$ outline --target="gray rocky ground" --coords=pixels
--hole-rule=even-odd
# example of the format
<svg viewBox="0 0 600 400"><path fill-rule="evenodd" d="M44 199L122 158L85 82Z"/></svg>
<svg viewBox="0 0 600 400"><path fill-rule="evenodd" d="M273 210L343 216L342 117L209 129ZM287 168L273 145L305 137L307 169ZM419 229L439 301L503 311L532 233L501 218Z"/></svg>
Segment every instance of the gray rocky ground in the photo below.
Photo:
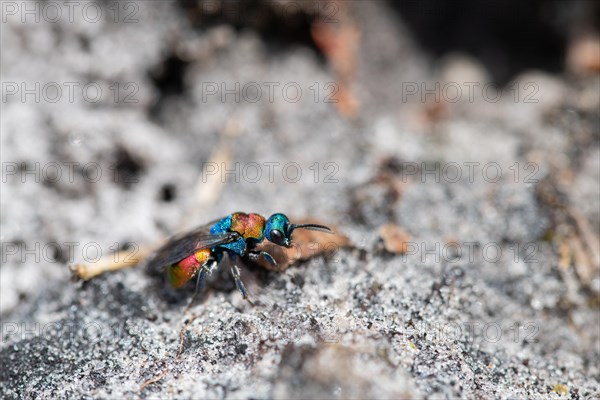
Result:
<svg viewBox="0 0 600 400"><path fill-rule="evenodd" d="M600 139L598 118L600 82L596 67L577 55L561 74L528 68L516 74L496 101L494 88L481 90L492 78L488 67L462 52L435 59L420 48L396 12L383 2L320 3L319 22L303 28L292 11L279 11L276 40L264 34L259 21L281 3L264 3L255 14L221 14L221 20L199 5L162 2L100 3L104 14L96 23L91 7L75 6L72 22L65 7L60 18L40 3L41 22L22 21L24 2L4 3L2 31L2 224L0 392L3 398L556 398L592 399L600 397L600 279L598 264ZM111 258L115 248L141 248L183 228L194 226L237 210L317 219L349 238L351 243L326 257L321 255L293 265L283 273L243 269L255 306L244 302L228 277L214 276L200 303L185 311L194 288L172 292L142 268L107 273L86 283L70 281L69 262L95 262L97 249ZM399 233L395 249L379 237L380 227L391 223ZM433 87L448 87L437 103L430 94L421 102L421 83ZM315 3L303 2L303 16L315 16ZM342 92L337 103L328 102L334 89ZM219 174L224 167L234 171L223 180ZM180 332L187 323L179 357ZM156 383L141 385L166 371ZM463 90L456 102L452 87Z"/></svg>

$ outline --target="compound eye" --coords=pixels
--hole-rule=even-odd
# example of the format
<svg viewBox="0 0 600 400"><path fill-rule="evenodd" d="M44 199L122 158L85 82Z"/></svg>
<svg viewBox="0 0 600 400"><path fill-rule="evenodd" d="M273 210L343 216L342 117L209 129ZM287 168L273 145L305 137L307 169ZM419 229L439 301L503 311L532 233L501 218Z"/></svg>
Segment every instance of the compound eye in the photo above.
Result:
<svg viewBox="0 0 600 400"><path fill-rule="evenodd" d="M285 238L283 234L280 230L274 229L272 230L271 230L269 235L270 237L270 241L276 244L281 246L285 246Z"/></svg>

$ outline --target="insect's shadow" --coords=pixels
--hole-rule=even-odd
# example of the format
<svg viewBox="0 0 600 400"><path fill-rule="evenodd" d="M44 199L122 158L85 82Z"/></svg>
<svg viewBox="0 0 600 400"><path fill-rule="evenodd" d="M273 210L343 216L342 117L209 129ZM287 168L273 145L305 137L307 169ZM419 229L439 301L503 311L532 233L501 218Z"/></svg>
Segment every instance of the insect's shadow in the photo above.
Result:
<svg viewBox="0 0 600 400"><path fill-rule="evenodd" d="M166 275L166 268L161 268L156 270L152 270L145 268L147 274L152 277L151 283L148 290L155 295L162 301L169 305L177 307L188 303L196 296L194 300L194 304L201 304L210 296L215 292L228 293L237 291L236 285L230 269L233 264L226 256L213 271L211 274L206 276L204 287L197 292L195 277L180 288L174 288L167 282ZM248 260L244 260L237 263L240 269L241 278L248 289L251 298L256 298L261 290L277 279L277 272L267 270Z"/></svg>
<svg viewBox="0 0 600 400"><path fill-rule="evenodd" d="M109 277L103 276L95 279L81 282L80 287L81 290L77 297L71 305L75 307L75 312L82 312L83 308L78 306L84 303L94 304L97 309L105 311L113 317L124 320L130 318L146 317L146 313L143 309L146 302L143 295L134 290L132 290L120 281L114 282Z"/></svg>

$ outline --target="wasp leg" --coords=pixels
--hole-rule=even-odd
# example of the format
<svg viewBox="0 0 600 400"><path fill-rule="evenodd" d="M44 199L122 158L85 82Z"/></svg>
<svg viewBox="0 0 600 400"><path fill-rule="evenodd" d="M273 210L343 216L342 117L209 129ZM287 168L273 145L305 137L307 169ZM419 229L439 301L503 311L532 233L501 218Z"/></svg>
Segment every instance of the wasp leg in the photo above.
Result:
<svg viewBox="0 0 600 400"><path fill-rule="evenodd" d="M257 262L260 256L261 256L274 267L277 267L277 263L273 257L268 252L262 251L253 251L255 252L250 252L248 253L248 257L251 261L256 262Z"/></svg>
<svg viewBox="0 0 600 400"><path fill-rule="evenodd" d="M195 294L201 293L203 291L205 278L206 277L206 273L205 269L201 268L198 274L195 291Z"/></svg>
<svg viewBox="0 0 600 400"><path fill-rule="evenodd" d="M219 262L217 259L211 258L207 260L203 266L203 270L210 275L214 271L217 266Z"/></svg>
<svg viewBox="0 0 600 400"><path fill-rule="evenodd" d="M250 304L254 305L254 303L249 299L247 291L240 277L240 273L239 268L235 264L231 269L232 274L237 288L241 293L244 299L248 301Z"/></svg>
<svg viewBox="0 0 600 400"><path fill-rule="evenodd" d="M218 263L215 259L208 259L200 268L198 272L195 291L194 295L190 303L190 305L195 302L199 294L203 291L205 281L206 273L210 274L214 268Z"/></svg>

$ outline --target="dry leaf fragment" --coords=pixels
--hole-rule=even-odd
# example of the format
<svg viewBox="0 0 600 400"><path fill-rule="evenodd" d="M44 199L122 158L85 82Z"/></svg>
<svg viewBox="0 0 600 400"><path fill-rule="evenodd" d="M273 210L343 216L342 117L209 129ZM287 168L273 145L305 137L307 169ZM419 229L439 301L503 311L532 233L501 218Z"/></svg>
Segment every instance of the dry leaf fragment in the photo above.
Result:
<svg viewBox="0 0 600 400"><path fill-rule="evenodd" d="M265 251L272 255L276 262L277 266L272 265L263 259L259 259L258 263L261 267L282 272L295 262L312 258L322 254L327 255L331 255L341 248L349 245L349 239L344 235L338 232L335 227L331 227L335 233L333 234L318 231L306 230L295 230L293 236L293 245L289 248L279 246L265 240L256 248L261 251ZM313 224L328 225L328 224L312 219L307 219L298 221L298 224Z"/></svg>
<svg viewBox="0 0 600 400"><path fill-rule="evenodd" d="M357 63L357 55L360 43L360 29L352 17L350 11L344 2L334 2L339 11L337 17L338 21L334 24L316 21L311 25L311 34L315 43L321 50L330 64L336 76L336 84L335 89L331 94L330 100L333 101L338 111L347 118L355 118L359 110L359 102L352 89L352 85L355 79Z"/></svg>
<svg viewBox="0 0 600 400"><path fill-rule="evenodd" d="M570 70L579 75L592 75L600 72L600 38L596 35L589 34L575 39L570 45L568 50L567 63Z"/></svg>
<svg viewBox="0 0 600 400"><path fill-rule="evenodd" d="M407 252L407 247L411 237L405 230L397 225L392 223L387 224L382 226L379 230L379 234L383 240L384 246L387 251L392 253L399 254L403 254Z"/></svg>
<svg viewBox="0 0 600 400"><path fill-rule="evenodd" d="M559 245L559 267L564 270L565 270L569 269L571 265L572 255L571 247L567 241L562 241Z"/></svg>

